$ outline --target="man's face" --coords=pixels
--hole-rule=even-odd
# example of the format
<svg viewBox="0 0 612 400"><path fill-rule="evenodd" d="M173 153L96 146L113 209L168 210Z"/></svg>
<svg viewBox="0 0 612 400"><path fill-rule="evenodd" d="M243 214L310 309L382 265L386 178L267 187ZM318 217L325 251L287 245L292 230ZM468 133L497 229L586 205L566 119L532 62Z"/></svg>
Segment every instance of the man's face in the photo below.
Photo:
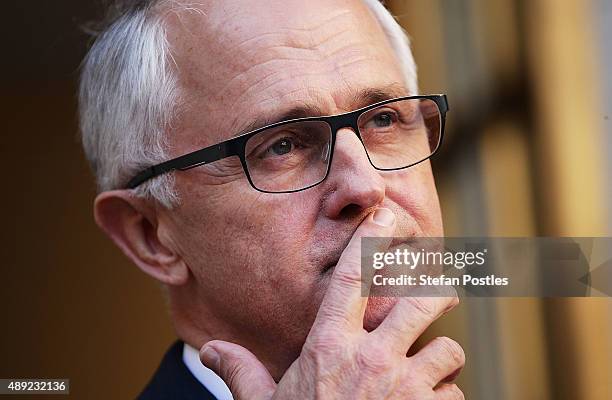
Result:
<svg viewBox="0 0 612 400"><path fill-rule="evenodd" d="M236 156L176 174L176 183L182 204L165 216L163 229L190 269L193 279L183 290L189 291L190 310L185 310L190 324L216 338L237 342L253 350L262 361L289 363L297 356L313 321L336 262L352 234L365 216L379 206L390 208L397 216L397 236L442 236L440 211L430 165L427 161L402 171L380 172L372 167L357 136L350 129L341 129L338 134L329 176L319 185L297 193L269 194L258 192L250 186ZM172 157L225 140L266 120L271 121L295 108L305 108L324 115L347 112L376 101L375 93L394 97L408 94L396 57L376 20L359 1L327 0L284 0L253 3L241 0L226 0L197 7L200 11L169 13L166 19L171 47L178 71L183 103L172 133ZM393 302L369 300L365 325L373 328L386 314Z"/></svg>

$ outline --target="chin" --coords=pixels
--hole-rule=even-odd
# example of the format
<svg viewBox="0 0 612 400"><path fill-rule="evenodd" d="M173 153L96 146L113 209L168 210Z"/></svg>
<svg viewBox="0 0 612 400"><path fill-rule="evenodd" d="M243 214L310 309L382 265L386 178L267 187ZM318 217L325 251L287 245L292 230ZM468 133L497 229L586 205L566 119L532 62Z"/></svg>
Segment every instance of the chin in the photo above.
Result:
<svg viewBox="0 0 612 400"><path fill-rule="evenodd" d="M364 328L369 332L377 328L390 312L393 307L396 303L398 299L397 297L369 297L364 318Z"/></svg>

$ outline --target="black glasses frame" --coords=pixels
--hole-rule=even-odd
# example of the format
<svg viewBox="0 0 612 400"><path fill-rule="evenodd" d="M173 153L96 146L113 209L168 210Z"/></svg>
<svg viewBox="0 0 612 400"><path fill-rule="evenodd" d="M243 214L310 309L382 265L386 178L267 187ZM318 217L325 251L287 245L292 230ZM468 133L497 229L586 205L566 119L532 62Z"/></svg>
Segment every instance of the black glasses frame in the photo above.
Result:
<svg viewBox="0 0 612 400"><path fill-rule="evenodd" d="M178 157L147 168L139 173L127 183L127 189L135 188L146 181L160 175L176 170L182 171L213 162L232 156L238 156L249 183L255 189L264 193L289 193L301 191L310 188L319 184L327 178L332 163L337 133L339 129L350 127L364 145L358 126L358 119L363 113L385 104L403 100L426 99L434 101L439 109L441 118L440 137L437 146L428 157L406 166L386 169L376 167L372 161L366 149L366 154L371 165L377 170L388 171L405 169L420 163L432 157L438 150L443 139L446 113L449 109L446 95L442 94L435 95L427 95L407 96L381 101L353 111L337 115L299 118L274 123L243 134L225 141ZM323 178L317 182L304 188L285 191L268 191L257 188L251 178L247 165L245 153L247 141L253 136L265 130L283 125L303 121L321 121L326 123L330 126L331 134L331 145L329 159L326 172Z"/></svg>

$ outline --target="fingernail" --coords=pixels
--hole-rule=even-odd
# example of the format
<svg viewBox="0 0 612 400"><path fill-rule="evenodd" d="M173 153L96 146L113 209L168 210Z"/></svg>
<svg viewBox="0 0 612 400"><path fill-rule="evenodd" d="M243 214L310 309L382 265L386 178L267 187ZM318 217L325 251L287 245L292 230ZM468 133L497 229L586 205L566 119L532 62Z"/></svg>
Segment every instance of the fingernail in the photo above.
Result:
<svg viewBox="0 0 612 400"><path fill-rule="evenodd" d="M211 369L216 373L220 372L219 371L220 365L220 358L218 353L211 347L207 347L202 351L201 356L201 360L204 365Z"/></svg>
<svg viewBox="0 0 612 400"><path fill-rule="evenodd" d="M392 225L395 221L395 217L394 213L390 210L386 208L378 208L374 213L373 217L373 221L379 225L387 227Z"/></svg>

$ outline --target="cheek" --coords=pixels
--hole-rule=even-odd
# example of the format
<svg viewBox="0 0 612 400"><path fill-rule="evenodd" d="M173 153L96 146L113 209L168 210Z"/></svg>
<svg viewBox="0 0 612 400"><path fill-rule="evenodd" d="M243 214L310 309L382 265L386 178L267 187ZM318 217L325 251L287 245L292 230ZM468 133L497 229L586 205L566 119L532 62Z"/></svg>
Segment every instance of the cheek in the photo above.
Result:
<svg viewBox="0 0 612 400"><path fill-rule="evenodd" d="M266 195L266 201L254 208L247 218L252 222L246 233L245 240L252 246L258 246L264 249L258 261L261 266L279 279L286 282L279 282L279 285L301 287L310 285L312 269L307 256L312 243L318 208L315 201L304 201L300 195L290 194L286 195ZM258 268L254 264L252 268Z"/></svg>
<svg viewBox="0 0 612 400"><path fill-rule="evenodd" d="M186 202L178 212L175 227L178 234L182 255L202 285L208 285L207 278L212 273L224 279L235 277L247 277L252 289L274 292L276 290L302 290L312 279L309 275L311 271L306 255L311 243L318 209L316 201L306 199L298 194L264 194L249 189L234 192L227 184L225 194L203 193L195 197L206 201Z"/></svg>
<svg viewBox="0 0 612 400"><path fill-rule="evenodd" d="M401 215L398 221L410 224L418 224L419 235L430 236L443 236L443 231L440 207L436 188L430 164L426 161L410 168L390 174L386 177L387 191L386 195L388 199L399 206Z"/></svg>

